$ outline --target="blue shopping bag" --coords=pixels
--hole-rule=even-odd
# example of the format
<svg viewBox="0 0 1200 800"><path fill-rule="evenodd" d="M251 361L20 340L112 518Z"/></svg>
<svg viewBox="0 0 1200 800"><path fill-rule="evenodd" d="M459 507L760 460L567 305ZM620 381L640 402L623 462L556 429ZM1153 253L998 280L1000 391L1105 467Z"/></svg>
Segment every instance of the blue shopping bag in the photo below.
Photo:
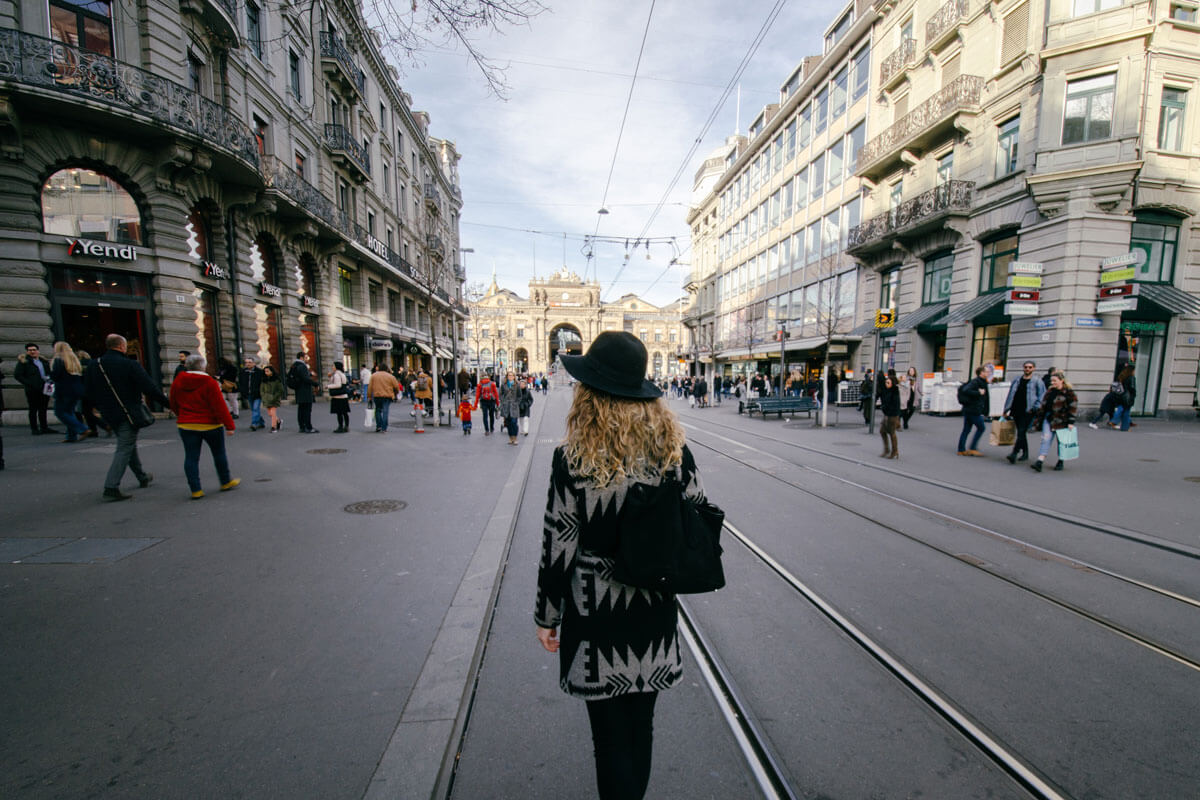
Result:
<svg viewBox="0 0 1200 800"><path fill-rule="evenodd" d="M1079 457L1079 448L1077 431L1069 428L1065 428L1057 431L1056 433L1058 445L1058 456L1061 461L1076 459Z"/></svg>

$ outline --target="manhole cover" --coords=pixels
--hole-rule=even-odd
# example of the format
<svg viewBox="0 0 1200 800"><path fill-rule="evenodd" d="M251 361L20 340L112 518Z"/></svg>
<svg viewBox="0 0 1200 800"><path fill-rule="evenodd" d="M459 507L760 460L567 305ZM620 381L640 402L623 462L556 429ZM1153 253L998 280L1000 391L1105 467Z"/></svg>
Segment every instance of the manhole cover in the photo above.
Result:
<svg viewBox="0 0 1200 800"><path fill-rule="evenodd" d="M1143 462L1155 463L1159 462L1159 459L1149 458L1139 458L1138 461Z"/></svg>
<svg viewBox="0 0 1200 800"><path fill-rule="evenodd" d="M347 449L333 448L319 448L306 451L309 454L338 454L347 452Z"/></svg>
<svg viewBox="0 0 1200 800"><path fill-rule="evenodd" d="M348 513L365 515L380 514L387 513L404 509L407 505L405 501L385 499L383 500L372 500L362 501L350 504L344 507L344 511Z"/></svg>
<svg viewBox="0 0 1200 800"><path fill-rule="evenodd" d="M1200 483L1200 476L1188 476L1183 479L1187 481L1196 483Z"/></svg>
<svg viewBox="0 0 1200 800"><path fill-rule="evenodd" d="M848 442L844 441L842 442L833 442L833 444L841 446L861 446L862 442Z"/></svg>

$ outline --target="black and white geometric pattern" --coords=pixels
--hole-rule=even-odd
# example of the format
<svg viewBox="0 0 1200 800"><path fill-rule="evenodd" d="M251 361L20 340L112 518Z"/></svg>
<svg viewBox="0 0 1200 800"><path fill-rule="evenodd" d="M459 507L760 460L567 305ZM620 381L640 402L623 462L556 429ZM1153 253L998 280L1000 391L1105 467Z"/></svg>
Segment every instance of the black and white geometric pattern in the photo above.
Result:
<svg viewBox="0 0 1200 800"><path fill-rule="evenodd" d="M544 628L560 628L560 687L569 694L587 699L614 697L631 692L658 691L674 686L682 676L675 595L621 584L611 578L613 561L605 555L614 545L617 515L631 482L599 490L569 473L562 447L555 450L544 522L543 548L539 570L535 623ZM692 455L685 446L679 473L688 497L703 499L703 491Z"/></svg>

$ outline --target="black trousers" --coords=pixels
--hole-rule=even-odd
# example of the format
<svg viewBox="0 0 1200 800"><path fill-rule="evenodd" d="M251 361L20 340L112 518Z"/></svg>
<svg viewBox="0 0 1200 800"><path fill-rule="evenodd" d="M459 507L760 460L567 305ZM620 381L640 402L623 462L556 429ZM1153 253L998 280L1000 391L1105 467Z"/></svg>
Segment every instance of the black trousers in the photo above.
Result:
<svg viewBox="0 0 1200 800"><path fill-rule="evenodd" d="M28 407L28 418L31 429L34 433L44 432L49 428L47 414L50 398L40 390L32 391L26 389L25 393Z"/></svg>
<svg viewBox="0 0 1200 800"><path fill-rule="evenodd" d="M311 417L313 404L311 402L307 403L297 403L297 423L299 431L305 431L312 430L312 421Z"/></svg>
<svg viewBox="0 0 1200 800"><path fill-rule="evenodd" d="M1015 426L1015 440L1012 455L1023 455L1028 456L1029 452L1029 448L1027 440L1027 431L1032 419L1032 415L1027 413L1016 413L1012 415Z"/></svg>
<svg viewBox="0 0 1200 800"><path fill-rule="evenodd" d="M658 692L628 693L609 699L587 701L587 709L592 730L599 796L601 800L640 800L644 797L650 775L653 732L653 714Z"/></svg>

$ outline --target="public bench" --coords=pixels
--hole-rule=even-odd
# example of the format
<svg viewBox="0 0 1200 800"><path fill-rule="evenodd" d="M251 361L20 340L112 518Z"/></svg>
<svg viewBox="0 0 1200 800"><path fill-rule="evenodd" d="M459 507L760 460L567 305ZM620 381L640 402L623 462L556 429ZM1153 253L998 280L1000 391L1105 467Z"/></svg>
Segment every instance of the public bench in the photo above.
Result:
<svg viewBox="0 0 1200 800"><path fill-rule="evenodd" d="M752 399L747 404L747 413L752 416L757 410L765 420L767 413L776 413L779 419L785 413L792 415L803 413L809 416L819 408L817 403L813 398L804 396L790 396L788 397L772 397Z"/></svg>

